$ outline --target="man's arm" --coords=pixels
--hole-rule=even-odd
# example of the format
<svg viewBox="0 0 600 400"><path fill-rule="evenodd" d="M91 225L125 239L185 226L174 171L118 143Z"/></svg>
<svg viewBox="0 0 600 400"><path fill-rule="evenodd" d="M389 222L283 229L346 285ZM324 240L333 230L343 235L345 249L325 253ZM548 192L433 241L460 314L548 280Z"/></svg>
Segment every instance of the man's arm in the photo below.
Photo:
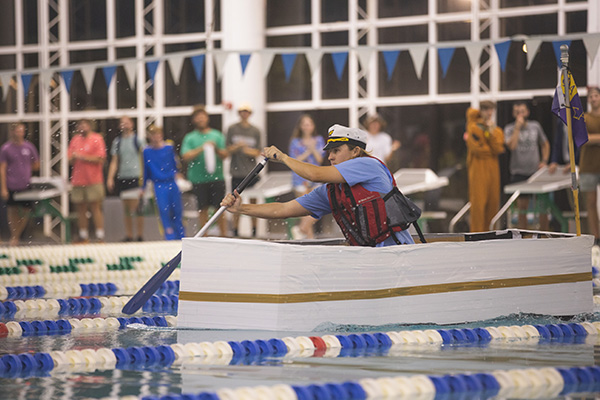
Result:
<svg viewBox="0 0 600 400"><path fill-rule="evenodd" d="M540 166L544 166L548 164L550 155L550 145L548 140L546 140L542 145L541 153L542 157L542 162L541 160L542 165Z"/></svg>
<svg viewBox="0 0 600 400"><path fill-rule="evenodd" d="M107 187L110 192L112 192L114 188L114 178L115 178L118 167L118 155L113 155L110 162L108 170L107 183Z"/></svg>
<svg viewBox="0 0 600 400"><path fill-rule="evenodd" d="M8 193L6 177L7 168L7 164L6 162L2 162L1 164L0 162L0 195L4 201L8 199Z"/></svg>
<svg viewBox="0 0 600 400"><path fill-rule="evenodd" d="M298 175L313 182L324 183L347 183L336 167L332 166L317 166L307 163L299 161L291 157L284 153L275 146L271 146L263 151L264 156L271 160L285 164L289 168Z"/></svg>
<svg viewBox="0 0 600 400"><path fill-rule="evenodd" d="M281 219L306 216L310 215L310 212L300 205L295 199L284 203L278 202L258 204L242 204L240 195L236 192L226 196L221 203L222 206L226 206L228 211L235 214L241 214L253 217L269 219Z"/></svg>
<svg viewBox="0 0 600 400"><path fill-rule="evenodd" d="M517 148L518 144L521 126L521 124L517 123L515 123L512 133L510 137L507 142L507 145L510 150L513 151ZM508 128L507 130L507 135L508 133Z"/></svg>
<svg viewBox="0 0 600 400"><path fill-rule="evenodd" d="M182 160L187 163L191 162L192 161L199 155L203 152L203 148L204 147L200 146L199 147L187 151L182 154Z"/></svg>

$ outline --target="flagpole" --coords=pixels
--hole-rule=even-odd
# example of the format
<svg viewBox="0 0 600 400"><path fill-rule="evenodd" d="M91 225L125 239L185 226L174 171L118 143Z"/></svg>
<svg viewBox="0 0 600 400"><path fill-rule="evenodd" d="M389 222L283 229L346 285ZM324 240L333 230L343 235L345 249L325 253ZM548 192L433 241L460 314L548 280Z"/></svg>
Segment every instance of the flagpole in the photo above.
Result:
<svg viewBox="0 0 600 400"><path fill-rule="evenodd" d="M560 45L561 55L561 72L562 88L564 95L566 110L566 115L568 135L569 153L571 176L572 183L571 187L573 195L576 227L576 232L577 236L581 236L581 229L578 187L576 172L574 149L574 145L572 129L571 110L571 81L570 74L568 70L569 58L568 49L569 49L567 45Z"/></svg>

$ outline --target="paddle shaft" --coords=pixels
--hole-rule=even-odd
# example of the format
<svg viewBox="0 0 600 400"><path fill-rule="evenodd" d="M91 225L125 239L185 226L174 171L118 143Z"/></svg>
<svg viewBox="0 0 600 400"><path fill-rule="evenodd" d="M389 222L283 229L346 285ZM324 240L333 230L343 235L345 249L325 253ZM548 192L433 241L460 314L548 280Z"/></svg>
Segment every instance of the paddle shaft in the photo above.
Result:
<svg viewBox="0 0 600 400"><path fill-rule="evenodd" d="M122 312L126 314L133 314L143 306L146 302L160 287L168 278L181 262L182 253L180 251L176 256L155 273L144 285L141 289L137 291L123 308ZM235 190L240 194L256 177L264 167L269 160L265 157L242 181ZM227 207L221 206L218 210L200 230L194 237L200 237L204 235L221 215L225 211Z"/></svg>

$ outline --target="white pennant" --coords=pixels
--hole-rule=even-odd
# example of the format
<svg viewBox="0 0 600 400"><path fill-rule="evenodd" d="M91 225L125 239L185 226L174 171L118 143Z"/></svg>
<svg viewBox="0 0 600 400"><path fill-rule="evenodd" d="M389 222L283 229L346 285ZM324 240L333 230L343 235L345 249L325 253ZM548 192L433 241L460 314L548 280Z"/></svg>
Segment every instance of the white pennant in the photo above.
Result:
<svg viewBox="0 0 600 400"><path fill-rule="evenodd" d="M128 83L130 88L134 87L136 82L137 66L137 62L135 61L131 61L133 62L128 62L123 64L123 66Z"/></svg>
<svg viewBox="0 0 600 400"><path fill-rule="evenodd" d="M43 91L44 90L48 90L50 86L51 78L52 73L49 71L41 71L39 78L40 81L39 84Z"/></svg>
<svg viewBox="0 0 600 400"><path fill-rule="evenodd" d="M370 61L374 52L374 50L370 48L357 48L355 50L362 68L365 74L368 74L370 67Z"/></svg>
<svg viewBox="0 0 600 400"><path fill-rule="evenodd" d="M273 60L275 56L275 53L271 51L265 51L261 53L261 59L263 71L263 77L265 78L267 77L271 67Z"/></svg>
<svg viewBox="0 0 600 400"><path fill-rule="evenodd" d="M82 75L85 87L88 94L91 93L95 75L96 70L96 66L88 66L81 68L80 72Z"/></svg>
<svg viewBox="0 0 600 400"><path fill-rule="evenodd" d="M321 50L313 49L311 49L306 51L305 55L308 62L311 73L311 77L315 72L320 66L323 53Z"/></svg>
<svg viewBox="0 0 600 400"><path fill-rule="evenodd" d="M216 68L217 72L217 76L218 80L221 80L224 72L225 65L227 61L230 54L229 52L221 51L215 51L213 54L215 61Z"/></svg>
<svg viewBox="0 0 600 400"><path fill-rule="evenodd" d="M588 54L588 58L590 62L590 64L593 64L595 59L598 52L598 49L600 45L600 35L596 35L596 36L585 37L583 38L583 42Z"/></svg>
<svg viewBox="0 0 600 400"><path fill-rule="evenodd" d="M169 64L171 74L176 85L179 85L184 60L184 56L174 56L176 57L172 57L168 58L168 66Z"/></svg>
<svg viewBox="0 0 600 400"><path fill-rule="evenodd" d="M416 73L419 80L421 79L425 60L427 54L428 46L424 45L418 46L412 46L408 48L409 53L412 59L414 68Z"/></svg>
<svg viewBox="0 0 600 400"><path fill-rule="evenodd" d="M527 39L526 38L525 43L527 50L527 61L526 70L529 70L533 61L542 42L541 40L537 39Z"/></svg>
<svg viewBox="0 0 600 400"><path fill-rule="evenodd" d="M0 81L2 85L3 99L4 102L10 89L10 85L12 77L12 74L0 74Z"/></svg>
<svg viewBox="0 0 600 400"><path fill-rule="evenodd" d="M479 63L479 62L481 55L482 50L484 45L481 43L470 43L466 45L465 46L465 50L467 54L470 63L471 69L475 68Z"/></svg>

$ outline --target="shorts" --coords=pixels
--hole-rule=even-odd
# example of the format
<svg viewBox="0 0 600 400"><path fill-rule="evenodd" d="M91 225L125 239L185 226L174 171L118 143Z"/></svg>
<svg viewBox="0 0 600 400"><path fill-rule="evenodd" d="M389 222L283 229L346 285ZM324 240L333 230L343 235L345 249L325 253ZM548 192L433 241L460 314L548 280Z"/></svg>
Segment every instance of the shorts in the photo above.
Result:
<svg viewBox="0 0 600 400"><path fill-rule="evenodd" d="M122 196L123 192L128 191L132 189L140 189L140 178L127 178L123 179L118 177L115 181L115 194Z"/></svg>
<svg viewBox="0 0 600 400"><path fill-rule="evenodd" d="M232 177L231 179L232 187L232 191L236 189L241 183L245 178L240 178ZM253 179L252 179L246 188L249 188L253 186L258 182L260 178L257 176Z"/></svg>
<svg viewBox="0 0 600 400"><path fill-rule="evenodd" d="M197 205L198 209L202 209L208 206L212 206L218 208L220 207L220 204L225 195L225 181L213 181L215 182L203 183L193 183L192 193L196 196L197 200Z"/></svg>
<svg viewBox="0 0 600 400"><path fill-rule="evenodd" d="M6 201L6 205L11 206L32 207L33 203L33 202L28 200L22 201L18 201L14 199L14 195L22 191L29 190L27 189L22 189L24 190L16 191L10 191L9 189L9 196L7 200Z"/></svg>
<svg viewBox="0 0 600 400"><path fill-rule="evenodd" d="M101 201L105 198L105 193L104 184L93 184L95 185L83 186L74 186L71 191L71 201L76 204L79 203L87 203Z"/></svg>
<svg viewBox="0 0 600 400"><path fill-rule="evenodd" d="M514 174L516 175L511 175L510 179L510 183L518 183L526 181L532 176L530 175ZM524 199L532 197L532 195L526 194L521 194L519 197Z"/></svg>
<svg viewBox="0 0 600 400"><path fill-rule="evenodd" d="M600 183L600 174L594 173L581 173L579 176L579 185L581 192L595 192L597 187Z"/></svg>

